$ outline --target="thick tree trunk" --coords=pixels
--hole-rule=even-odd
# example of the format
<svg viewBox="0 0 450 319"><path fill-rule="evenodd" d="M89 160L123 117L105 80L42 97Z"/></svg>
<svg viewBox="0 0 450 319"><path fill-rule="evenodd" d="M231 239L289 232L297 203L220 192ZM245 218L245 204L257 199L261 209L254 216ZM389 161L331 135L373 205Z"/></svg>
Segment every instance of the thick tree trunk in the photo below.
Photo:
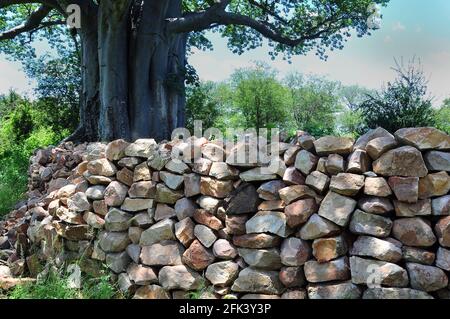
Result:
<svg viewBox="0 0 450 319"><path fill-rule="evenodd" d="M166 31L166 18L181 16L181 0L135 1L130 0L116 1L104 1L100 2L98 15L90 14L96 20L80 31L80 35L83 45L83 95L80 119L82 124L78 133L84 134L84 139L108 141L120 138L128 140L150 137L160 140L169 138L173 129L184 126L186 45L187 41L187 34L171 34ZM137 6L132 9L133 2Z"/></svg>

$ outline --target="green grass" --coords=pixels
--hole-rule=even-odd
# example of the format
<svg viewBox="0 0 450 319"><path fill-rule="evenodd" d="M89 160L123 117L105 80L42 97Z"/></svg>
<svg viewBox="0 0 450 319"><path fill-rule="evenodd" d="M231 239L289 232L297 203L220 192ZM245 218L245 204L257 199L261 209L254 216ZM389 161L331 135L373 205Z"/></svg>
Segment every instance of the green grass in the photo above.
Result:
<svg viewBox="0 0 450 319"><path fill-rule="evenodd" d="M82 277L82 288L78 289L70 288L68 285L68 276L64 273L60 273L50 272L46 278L36 283L30 283L18 286L6 294L6 297L10 299L107 299L124 298L118 290L115 284L113 284L109 275L104 275L97 278Z"/></svg>

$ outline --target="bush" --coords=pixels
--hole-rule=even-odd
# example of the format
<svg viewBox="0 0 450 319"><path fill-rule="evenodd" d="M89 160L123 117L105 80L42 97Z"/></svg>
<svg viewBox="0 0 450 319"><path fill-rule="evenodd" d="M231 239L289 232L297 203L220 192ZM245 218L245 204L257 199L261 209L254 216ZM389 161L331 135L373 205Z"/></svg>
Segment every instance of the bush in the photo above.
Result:
<svg viewBox="0 0 450 319"><path fill-rule="evenodd" d="M435 111L435 115L436 127L437 128L447 133L448 134L450 134L450 99L446 99L443 105L439 109Z"/></svg>

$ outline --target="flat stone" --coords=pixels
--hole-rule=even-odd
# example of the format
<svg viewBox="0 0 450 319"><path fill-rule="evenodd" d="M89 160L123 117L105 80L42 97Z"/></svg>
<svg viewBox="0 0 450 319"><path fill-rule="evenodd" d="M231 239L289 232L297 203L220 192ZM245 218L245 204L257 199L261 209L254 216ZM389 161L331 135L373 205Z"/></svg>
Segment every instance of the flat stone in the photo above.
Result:
<svg viewBox="0 0 450 319"><path fill-rule="evenodd" d="M348 249L347 242L342 236L326 238L315 239L312 245L313 251L313 255L317 261L321 263L328 262L339 257L343 256L347 253Z"/></svg>
<svg viewBox="0 0 450 319"><path fill-rule="evenodd" d="M121 208L122 210L132 212L136 212L146 210L153 208L155 203L153 199L133 198L125 198L124 202L122 203Z"/></svg>
<svg viewBox="0 0 450 319"><path fill-rule="evenodd" d="M259 269L274 270L280 269L282 265L279 251L276 249L256 249L238 248L238 253L244 260L249 266L254 267Z"/></svg>
<svg viewBox="0 0 450 319"><path fill-rule="evenodd" d="M242 173L239 175L241 180L245 182L251 182L264 181L273 180L277 179L277 175L274 173L268 168L264 167L258 167L251 169Z"/></svg>
<svg viewBox="0 0 450 319"><path fill-rule="evenodd" d="M152 268L141 265L139 265L135 263L131 263L128 267L127 269L127 273L130 279L137 285L141 285L141 286L153 284L158 283L158 279L156 274L154 270Z"/></svg>
<svg viewBox="0 0 450 319"><path fill-rule="evenodd" d="M212 252L204 247L198 240L194 240L187 250L184 253L182 259L183 263L194 270L199 271L206 269L210 264L214 262L215 258Z"/></svg>
<svg viewBox="0 0 450 319"><path fill-rule="evenodd" d="M219 180L207 177L201 177L201 183L200 188L201 190L201 194L208 196L211 196L217 198L224 198L228 196L233 190L233 182L231 181Z"/></svg>
<svg viewBox="0 0 450 319"><path fill-rule="evenodd" d="M427 292L431 292L439 290L447 287L448 283L448 277L442 269L436 267L424 265L413 263L407 263L406 266L410 278L411 288Z"/></svg>
<svg viewBox="0 0 450 319"><path fill-rule="evenodd" d="M183 265L176 266L166 266L161 269L158 276L161 286L166 290L182 290L187 291L200 289L204 284L204 279L196 272L191 270Z"/></svg>
<svg viewBox="0 0 450 319"><path fill-rule="evenodd" d="M138 139L133 143L128 146L125 150L125 156L136 157L149 158L151 155L157 151L158 146L155 140L153 139Z"/></svg>
<svg viewBox="0 0 450 319"><path fill-rule="evenodd" d="M287 186L286 185L283 181L279 180L273 180L275 181L270 181L262 184L257 190L257 194L258 193L260 198L264 200L279 200L280 198L278 193L280 189L281 189Z"/></svg>
<svg viewBox="0 0 450 319"><path fill-rule="evenodd" d="M105 158L95 160L91 161L87 164L87 170L90 174L108 177L114 176L116 174L117 170L116 166L111 162Z"/></svg>
<svg viewBox="0 0 450 319"><path fill-rule="evenodd" d="M128 168L126 169L133 170L138 164L142 163L142 159L135 157L124 157L118 161L118 165L121 167Z"/></svg>
<svg viewBox="0 0 450 319"><path fill-rule="evenodd" d="M366 146L366 150L370 157L374 160L378 159L379 157L388 151L393 149L397 147L398 144L394 137L389 136L387 137L382 137L371 140Z"/></svg>
<svg viewBox="0 0 450 319"><path fill-rule="evenodd" d="M305 285L305 278L304 274L303 267L282 267L279 273L279 278L283 285L288 288L301 287Z"/></svg>
<svg viewBox="0 0 450 319"><path fill-rule="evenodd" d="M390 235L393 225L392 221L388 218L371 214L358 210L356 210L353 215L349 228L352 233L360 235L368 235L383 238L387 237Z"/></svg>
<svg viewBox="0 0 450 319"><path fill-rule="evenodd" d="M141 257L142 264L150 266L182 265L182 256L184 252L184 249L182 245L175 241L165 240L160 242L153 244L149 246L142 246L140 259Z"/></svg>
<svg viewBox="0 0 450 319"><path fill-rule="evenodd" d="M148 211L135 214L131 220L130 221L132 226L144 228L147 228L154 224L154 215L152 210Z"/></svg>
<svg viewBox="0 0 450 319"><path fill-rule="evenodd" d="M357 149L362 149L362 150L366 149L367 144L372 140L381 137L389 137L394 138L394 136L382 127L377 127L379 128L369 130L369 131L360 137L358 139L355 143L354 148Z"/></svg>
<svg viewBox="0 0 450 319"><path fill-rule="evenodd" d="M408 218L398 219L394 221L393 226L393 236L404 244L404 245L418 247L430 247L436 242L436 238L433 233L432 229L429 224L422 219L418 217Z"/></svg>
<svg viewBox="0 0 450 319"><path fill-rule="evenodd" d="M217 238L213 231L209 227L202 225L196 225L194 228L194 234L197 239L207 248L211 247L216 240Z"/></svg>
<svg viewBox="0 0 450 319"><path fill-rule="evenodd" d="M328 188L330 182L330 178L325 174L318 171L314 171L308 175L306 179L305 184L310 187L317 192L321 194L323 194Z"/></svg>
<svg viewBox="0 0 450 319"><path fill-rule="evenodd" d="M258 210L261 211L282 211L285 209L286 205L283 200L274 200L272 201L264 201L258 206Z"/></svg>
<svg viewBox="0 0 450 319"><path fill-rule="evenodd" d="M383 197L387 197L393 194L386 180L382 177L368 177L365 179L364 190L364 194L371 196Z"/></svg>
<svg viewBox="0 0 450 319"><path fill-rule="evenodd" d="M430 171L445 171L450 172L450 152L431 151L426 153L425 152L424 159L427 166Z"/></svg>
<svg viewBox="0 0 450 319"><path fill-rule="evenodd" d="M425 199L433 197L443 196L450 192L450 177L446 172L442 171L437 173L427 175L427 176L419 180L419 199Z"/></svg>
<svg viewBox="0 0 450 319"><path fill-rule="evenodd" d="M186 247L189 247L194 240L195 239L194 230L195 225L191 218L188 217L183 219L179 222L175 224L175 235L178 240Z"/></svg>
<svg viewBox="0 0 450 319"><path fill-rule="evenodd" d="M398 201L394 201L394 205L397 218L398 217L407 217L424 216L428 216L432 214L432 211L431 200L427 199L429 200L420 200L416 203L412 204Z"/></svg>
<svg viewBox="0 0 450 319"><path fill-rule="evenodd" d="M330 154L327 158L324 164L325 164L325 172L321 171L324 173L328 173L330 175L335 175L339 173L341 173L345 171L345 161L343 157L341 155L337 154ZM318 170L320 170L319 167L319 162L318 165Z"/></svg>
<svg viewBox="0 0 450 319"><path fill-rule="evenodd" d="M299 238L291 237L292 238L285 239L282 244L281 249L281 261L283 265L288 266L302 266L310 258L311 254L311 248L309 244L305 241Z"/></svg>
<svg viewBox="0 0 450 319"><path fill-rule="evenodd" d="M308 298L311 299L360 299L362 294L362 289L356 285L350 282L346 282L344 283L333 284L317 285L309 285L307 289L308 293Z"/></svg>
<svg viewBox="0 0 450 319"><path fill-rule="evenodd" d="M373 163L373 169L376 174L387 176L419 177L423 177L427 175L428 171L423 160L421 153L415 147L406 146L388 151Z"/></svg>
<svg viewBox="0 0 450 319"><path fill-rule="evenodd" d="M184 184L184 193L186 197L192 197L200 194L200 186L201 178L199 175L195 174L185 174L184 176L183 174Z"/></svg>
<svg viewBox="0 0 450 319"><path fill-rule="evenodd" d="M419 189L419 177L389 177L388 181L389 185L394 193L398 200L409 203L415 203L418 201Z"/></svg>
<svg viewBox="0 0 450 319"><path fill-rule="evenodd" d="M231 288L232 291L239 292L247 292L267 294L279 294L283 292L284 288L278 276L278 272L274 271L268 271L256 269L251 267L247 267L240 272L238 278L234 282Z"/></svg>
<svg viewBox="0 0 450 319"><path fill-rule="evenodd" d="M164 299L170 299L170 297L168 293L161 286L157 285L146 285L148 286L143 286L138 288L135 293L133 297L133 299L155 299L159 300Z"/></svg>
<svg viewBox="0 0 450 319"><path fill-rule="evenodd" d="M132 184L128 192L130 198L154 198L156 194L156 183L151 181L140 181L142 182L137 182Z"/></svg>
<svg viewBox="0 0 450 319"><path fill-rule="evenodd" d="M215 257L222 259L234 259L237 255L238 254L236 249L228 240L224 239L219 239L214 243L213 248L213 253Z"/></svg>
<svg viewBox="0 0 450 319"><path fill-rule="evenodd" d="M176 216L175 209L165 204L157 204L154 216L155 221L159 221L164 219L171 218Z"/></svg>
<svg viewBox="0 0 450 319"><path fill-rule="evenodd" d="M106 233L102 233L99 237L99 245L102 250L106 252L119 252L124 251L129 244L130 244L130 240L127 232L104 232Z"/></svg>
<svg viewBox="0 0 450 319"><path fill-rule="evenodd" d="M450 136L443 132L435 128L427 127L423 127L419 128L407 128L401 129L395 132L395 137L401 142L415 147L422 151L427 150L450 150Z"/></svg>
<svg viewBox="0 0 450 319"><path fill-rule="evenodd" d="M205 277L215 286L227 286L233 282L237 278L239 270L238 264L231 261L223 261L209 265L205 273Z"/></svg>
<svg viewBox="0 0 450 319"><path fill-rule="evenodd" d="M165 219L155 224L148 229L143 232L141 236L140 243L141 246L148 246L163 240L175 240L174 227L174 221L170 219Z"/></svg>
<svg viewBox="0 0 450 319"><path fill-rule="evenodd" d="M350 220L351 215L356 207L357 202L351 198L343 196L339 194L330 191L326 196L322 202L318 213L320 216L325 218L331 221L340 226L346 226Z"/></svg>
<svg viewBox="0 0 450 319"><path fill-rule="evenodd" d="M365 212L378 215L384 215L394 210L394 207L391 202L388 198L378 197L362 197L358 202L358 207Z"/></svg>
<svg viewBox="0 0 450 319"><path fill-rule="evenodd" d="M409 299L434 299L432 296L425 292L408 288L372 288L365 291L363 295L363 299L378 299L382 300L391 299L398 299L402 300Z"/></svg>
<svg viewBox="0 0 450 319"><path fill-rule="evenodd" d="M353 244L350 254L363 257L370 257L374 258L378 260L390 262L395 263L399 262L402 258L402 249L388 241L379 239L374 237L360 236Z"/></svg>
<svg viewBox="0 0 450 319"><path fill-rule="evenodd" d="M157 184L156 191L156 201L160 203L171 204L171 205L175 204L177 200L181 199L183 196L183 192L179 191L176 191L172 190L163 184Z"/></svg>
<svg viewBox="0 0 450 319"><path fill-rule="evenodd" d="M254 213L257 209L259 202L259 196L255 187L255 186L249 183L243 183L232 192L225 200L224 207L227 215L237 215L241 214Z"/></svg>
<svg viewBox="0 0 450 319"><path fill-rule="evenodd" d="M283 182L287 185L301 185L305 184L305 177L293 166L286 168L286 169L282 177Z"/></svg>
<svg viewBox="0 0 450 319"><path fill-rule="evenodd" d="M450 250L439 247L436 256L436 266L446 271L450 271Z"/></svg>
<svg viewBox="0 0 450 319"><path fill-rule="evenodd" d="M117 232L124 231L128 230L128 229L130 225L130 221L133 216L125 212L115 208L111 208L105 217L105 229L108 231L112 231Z"/></svg>
<svg viewBox="0 0 450 319"><path fill-rule="evenodd" d="M297 169L305 175L307 175L314 171L315 169L319 158L313 154L305 150L302 150L297 153L295 163L295 168Z"/></svg>
<svg viewBox="0 0 450 319"><path fill-rule="evenodd" d="M308 282L312 283L316 283L333 281L337 280L342 281L350 279L350 271L347 257L343 257L338 259L331 261L327 263L320 263L314 260L307 261L304 266L305 276Z"/></svg>
<svg viewBox="0 0 450 319"><path fill-rule="evenodd" d="M105 187L101 185L95 185L97 186L92 186L87 189L85 193L86 193L87 198L93 200L99 200L103 199L105 190Z"/></svg>
<svg viewBox="0 0 450 319"><path fill-rule="evenodd" d="M364 183L365 177L361 175L352 174L348 173L340 173L337 175L332 176L330 186L330 190L341 195L348 196L354 196L364 187Z"/></svg>
<svg viewBox="0 0 450 319"><path fill-rule="evenodd" d="M266 232L274 234L284 238L288 237L293 231L287 224L287 217L284 213L280 212L268 211L262 211L257 213L250 219L246 223L246 233L262 233Z"/></svg>
<svg viewBox="0 0 450 319"><path fill-rule="evenodd" d="M314 191L307 186L305 185L293 185L295 186L291 186L283 188L279 190L279 195L281 199L282 200L288 205L294 201L301 199L310 198L317 198L318 196Z"/></svg>
<svg viewBox="0 0 450 319"><path fill-rule="evenodd" d="M179 190L182 186L184 182L184 179L182 175L179 175L164 171L160 171L162 172L159 172L160 179L166 184L166 186L173 190Z"/></svg>
<svg viewBox="0 0 450 319"><path fill-rule="evenodd" d="M354 140L350 138L342 137L329 136L325 136L320 138L314 142L315 149L317 154L321 156L326 155L332 154L334 153L342 155L346 155L351 153L353 149Z"/></svg>
<svg viewBox="0 0 450 319"><path fill-rule="evenodd" d="M365 259L353 256L355 257L350 257L350 265L352 282L355 284L359 284L394 287L408 287L408 275L406 270L395 264L381 261Z"/></svg>
<svg viewBox="0 0 450 319"><path fill-rule="evenodd" d="M233 244L240 247L255 249L270 248L279 246L281 243L281 237L276 236L262 233L256 234L246 234L237 236L236 234L233 238Z"/></svg>
<svg viewBox="0 0 450 319"><path fill-rule="evenodd" d="M128 187L120 182L114 181L109 184L105 190L104 195L105 204L108 206L121 206L126 197L128 191Z"/></svg>
<svg viewBox="0 0 450 319"><path fill-rule="evenodd" d="M442 218L436 223L435 228L435 232L441 246L448 247L450 247L450 216L448 217Z"/></svg>
<svg viewBox="0 0 450 319"><path fill-rule="evenodd" d="M428 265L432 265L434 262L436 257L435 253L420 248L414 247L402 246L402 254L404 261L412 263L418 263Z"/></svg>
<svg viewBox="0 0 450 319"><path fill-rule="evenodd" d="M300 238L304 240L313 240L319 238L335 235L340 232L340 227L328 220L322 217L317 214L313 214L306 223L302 227L299 232Z"/></svg>

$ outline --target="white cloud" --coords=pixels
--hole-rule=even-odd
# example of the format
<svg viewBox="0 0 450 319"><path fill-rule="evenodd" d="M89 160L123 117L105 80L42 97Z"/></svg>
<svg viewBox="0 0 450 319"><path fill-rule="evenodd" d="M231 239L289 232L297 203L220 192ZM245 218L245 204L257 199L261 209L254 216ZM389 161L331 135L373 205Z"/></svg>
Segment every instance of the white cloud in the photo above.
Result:
<svg viewBox="0 0 450 319"><path fill-rule="evenodd" d="M406 29L406 27L399 21L398 21L393 25L392 30L395 31L399 31L399 32L407 30Z"/></svg>

